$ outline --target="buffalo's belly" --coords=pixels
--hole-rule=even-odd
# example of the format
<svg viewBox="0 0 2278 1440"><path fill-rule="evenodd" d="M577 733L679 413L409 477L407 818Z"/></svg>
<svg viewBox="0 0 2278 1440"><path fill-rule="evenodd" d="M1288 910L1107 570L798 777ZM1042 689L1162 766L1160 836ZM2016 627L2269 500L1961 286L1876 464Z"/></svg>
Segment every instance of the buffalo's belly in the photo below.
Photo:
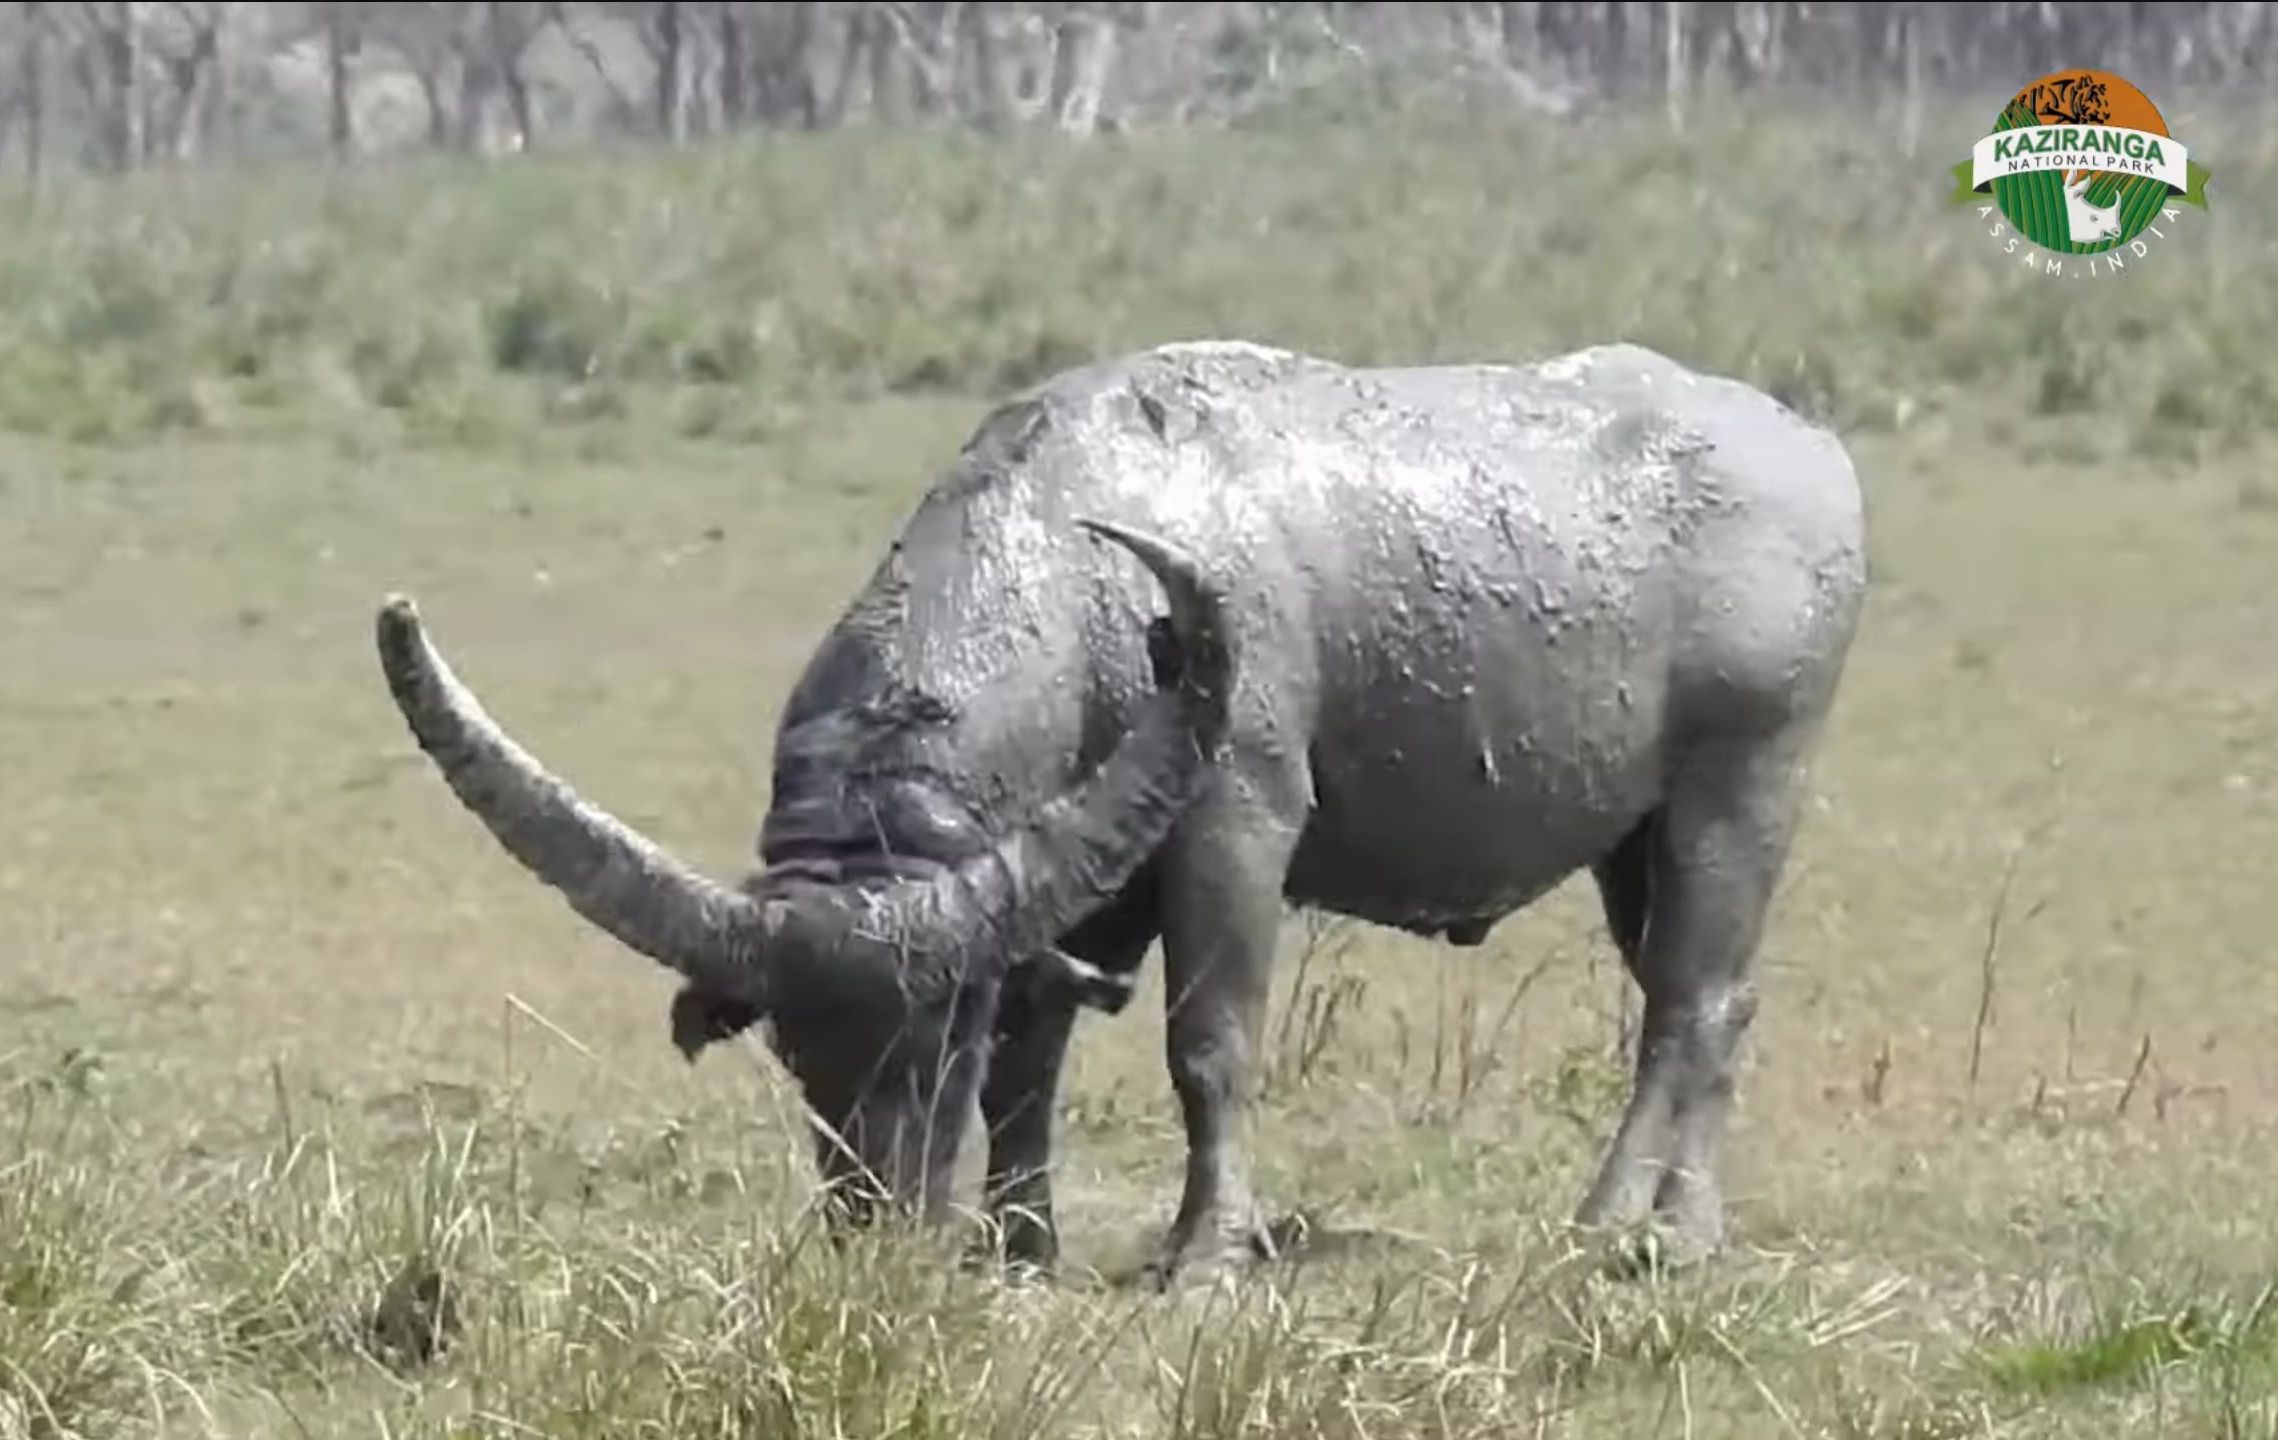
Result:
<svg viewBox="0 0 2278 1440"><path fill-rule="evenodd" d="M1607 677L1603 686L1495 685L1437 695L1416 687L1378 687L1376 702L1317 730L1310 754L1315 803L1288 874L1287 895L1293 902L1423 933L1501 919L1605 855L1661 803L1662 694L1648 679Z"/></svg>

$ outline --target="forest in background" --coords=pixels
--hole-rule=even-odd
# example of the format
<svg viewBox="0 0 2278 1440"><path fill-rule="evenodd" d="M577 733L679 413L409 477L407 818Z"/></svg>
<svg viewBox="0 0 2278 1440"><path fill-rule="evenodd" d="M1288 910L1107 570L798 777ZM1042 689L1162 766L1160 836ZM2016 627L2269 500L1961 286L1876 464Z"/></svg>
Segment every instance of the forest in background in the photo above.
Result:
<svg viewBox="0 0 2278 1440"><path fill-rule="evenodd" d="M31 175L56 166L122 171L247 157L388 155L423 149L495 154L623 141L675 144L748 130L820 131L855 125L1092 134L1149 127L1235 122L1291 104L1335 110L1412 92L1561 119L1657 107L1681 127L1698 96L1809 91L1895 112L1910 154L1935 96L1970 93L1990 103L2039 74L2080 63L2114 69L2154 93L2269 90L2276 25L2264 0L2197 3L1816 4L1747 0L1588 0L1554 3L907 3L903 0L649 0L646 4L455 0L438 3L238 3L234 0L31 0L0 9L0 167Z"/></svg>

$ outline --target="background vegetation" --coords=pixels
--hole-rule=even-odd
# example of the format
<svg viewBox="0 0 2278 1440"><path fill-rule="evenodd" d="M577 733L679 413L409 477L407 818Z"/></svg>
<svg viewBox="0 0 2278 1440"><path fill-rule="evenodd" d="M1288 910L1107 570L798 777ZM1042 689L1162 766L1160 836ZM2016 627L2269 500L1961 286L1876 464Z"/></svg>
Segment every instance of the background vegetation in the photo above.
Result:
<svg viewBox="0 0 2278 1440"><path fill-rule="evenodd" d="M1892 101L1897 139L1912 148L1942 101L1964 94L2005 97L2059 67L2098 64L2160 94L2265 94L2278 32L2265 3L1896 3L1817 5L1781 0L1568 0L1399 4L1272 0L1063 0L987 4L947 0L559 0L339 0L335 3L242 3L238 0L33 0L0 14L0 148L31 174L57 162L125 171L260 156L327 153L339 161L432 149L480 155L618 142L669 146L733 133L909 128L1003 134L1045 129L1077 140L1104 132L1240 121L1296 104L1339 109L1423 85L1445 97L1562 120L1651 107L1683 126L1696 94L1816 94L1857 108Z"/></svg>
<svg viewBox="0 0 2278 1440"><path fill-rule="evenodd" d="M1377 7L1223 7L1233 81L1199 89L1149 49L1204 7L1128 7L1091 125L994 122L969 81L904 116L810 125L796 106L726 125L721 75L691 60L677 135L646 102L590 115L535 102L536 144L457 143L466 88L450 83L442 152L352 106L347 165L327 157L325 65L297 101L259 99L241 7L222 7L229 145L154 147L145 110L132 174L107 174L100 85L48 84L42 173L0 207L0 1193L0 1436L2082 1436L2278 1437L2271 1133L2278 729L2270 365L2278 140L2249 102L2260 7L1973 7L1968 36L1932 6L1439 6L1444 32L1493 38L1491 88L1387 54ZM1071 1274L1054 1288L1008 1286L895 1235L834 1252L813 1236L793 1092L757 1045L683 1068L664 1042L665 979L591 933L499 856L409 746L370 657L378 597L412 590L467 677L528 744L618 812L724 872L750 847L777 699L903 512L1002 393L1093 355L1192 336L1236 336L1370 362L1514 358L1622 338L1755 379L1842 430L1868 484L1876 587L1763 964L1765 996L1733 1141L1738 1251L1698 1274L1613 1280L1558 1232L1621 1098L1626 995L1586 888L1563 889L1474 952L1291 919L1257 1145L1271 1200L1310 1219L1312 1239L1238 1295L1150 1297L1114 1284L1169 1213L1179 1152L1154 985L1125 1017L1085 1024L1062 1117ZM2017 83L2119 43L2215 183L2124 276L2052 277L2006 256L1946 176ZM777 6L764 23L955 37L975 75L964 8ZM545 33L660 35L662 6L542 8ZM46 6L41 64L61 66L121 8ZM335 26L475 21L520 7L340 6ZM138 105L157 106L157 35L181 7L136 7ZM1055 37L1084 7L990 7L989 33ZM2020 64L1980 83L1954 69L2003 35ZM692 50L750 7L681 6ZM349 94L387 87L367 37Z"/></svg>

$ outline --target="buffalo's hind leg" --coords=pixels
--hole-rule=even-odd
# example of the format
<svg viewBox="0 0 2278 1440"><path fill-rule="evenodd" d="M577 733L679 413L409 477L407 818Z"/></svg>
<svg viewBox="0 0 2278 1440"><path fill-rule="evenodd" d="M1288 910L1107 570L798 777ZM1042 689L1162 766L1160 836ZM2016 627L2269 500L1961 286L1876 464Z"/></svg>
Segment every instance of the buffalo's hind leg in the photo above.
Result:
<svg viewBox="0 0 2278 1440"><path fill-rule="evenodd" d="M1696 744L1674 776L1664 808L1597 868L1611 927L1645 999L1633 1089L1628 1108L1578 1217L1586 1225L1628 1225L1646 1217L1648 1208L1669 1227L1681 1259L1713 1253L1724 1243L1724 1212L1720 1179L1721 1148L1734 1088L1737 1052L1757 1008L1750 973L1770 901L1787 854L1808 727L1797 726L1770 736Z"/></svg>
<svg viewBox="0 0 2278 1440"><path fill-rule="evenodd" d="M1671 1112L1663 1082L1641 1068L1630 1100L1578 1218L1586 1225L1627 1225L1645 1216L1659 1179L1658 1158L1666 1151ZM1593 868L1610 934L1630 976L1642 985L1641 952L1648 921L1658 813L1644 820Z"/></svg>

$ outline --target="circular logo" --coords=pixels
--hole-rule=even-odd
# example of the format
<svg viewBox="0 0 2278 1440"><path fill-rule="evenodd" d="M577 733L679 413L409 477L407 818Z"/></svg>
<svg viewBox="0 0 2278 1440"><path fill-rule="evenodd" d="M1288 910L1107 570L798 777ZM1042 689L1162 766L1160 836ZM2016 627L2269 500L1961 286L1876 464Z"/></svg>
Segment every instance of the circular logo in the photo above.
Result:
<svg viewBox="0 0 2278 1440"><path fill-rule="evenodd" d="M2035 168L1993 179L1994 203L2020 234L2043 248L2059 254L2090 255L2127 244L2156 218L2169 190L2157 178L2161 153L2174 148L2165 122L2154 103L2130 82L2108 71L2077 67L2042 77L2022 88L2003 110L1993 128L1994 139L2015 131L2014 159L2029 157Z"/></svg>

